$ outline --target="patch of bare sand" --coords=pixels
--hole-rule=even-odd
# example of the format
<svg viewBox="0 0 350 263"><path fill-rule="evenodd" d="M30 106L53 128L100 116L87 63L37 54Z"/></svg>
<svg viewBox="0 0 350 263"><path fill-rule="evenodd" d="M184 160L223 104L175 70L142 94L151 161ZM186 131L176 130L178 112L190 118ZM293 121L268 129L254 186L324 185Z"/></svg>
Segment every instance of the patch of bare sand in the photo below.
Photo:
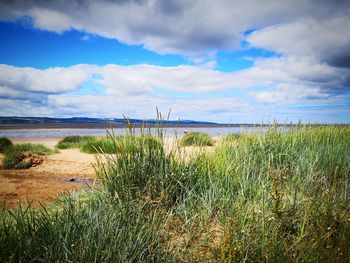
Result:
<svg viewBox="0 0 350 263"><path fill-rule="evenodd" d="M93 184L96 178L93 166L95 162L94 155L85 154L76 149L70 149L66 150L62 150L58 153L44 157L43 164L23 170L17 170L13 169L7 170L0 169L0 202L8 207L17 207L20 202L32 201L34 206L38 206L41 203L45 204L56 198L61 194L87 187L86 183L69 182L70 179L75 178L87 179L88 184ZM23 139L13 141L16 143L21 143L25 142L36 143L42 143L51 148L56 145L58 139L40 139L36 138L27 140Z"/></svg>

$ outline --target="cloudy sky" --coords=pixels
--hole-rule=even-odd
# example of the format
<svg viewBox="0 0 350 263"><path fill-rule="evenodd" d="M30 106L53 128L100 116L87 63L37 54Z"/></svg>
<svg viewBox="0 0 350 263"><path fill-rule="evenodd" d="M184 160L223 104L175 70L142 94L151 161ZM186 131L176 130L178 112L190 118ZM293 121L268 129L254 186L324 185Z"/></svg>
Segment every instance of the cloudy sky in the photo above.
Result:
<svg viewBox="0 0 350 263"><path fill-rule="evenodd" d="M182 119L205 120L226 123L245 123L274 121L285 122L350 123L350 1L344 0L243 0L114 0L62 0L58 1L32 0L14 1L0 1L0 116L38 116L61 117L81 116L90 117L120 117L124 114L133 118L155 118L156 106L165 113L172 109L171 119Z"/></svg>

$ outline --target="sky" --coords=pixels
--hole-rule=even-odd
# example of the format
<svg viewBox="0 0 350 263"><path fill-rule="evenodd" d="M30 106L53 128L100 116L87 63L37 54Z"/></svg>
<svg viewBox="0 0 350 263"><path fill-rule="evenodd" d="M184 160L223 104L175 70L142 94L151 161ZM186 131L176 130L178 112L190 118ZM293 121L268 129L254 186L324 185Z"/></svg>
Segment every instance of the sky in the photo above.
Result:
<svg viewBox="0 0 350 263"><path fill-rule="evenodd" d="M62 0L56 1L34 0L0 0L0 116L85 117L116 118L127 117L144 119L155 118L157 107L165 116L171 110L170 119L209 121L224 123L266 123L274 121L282 123L298 122L327 123L350 123L350 0L244 0L99 0Z"/></svg>

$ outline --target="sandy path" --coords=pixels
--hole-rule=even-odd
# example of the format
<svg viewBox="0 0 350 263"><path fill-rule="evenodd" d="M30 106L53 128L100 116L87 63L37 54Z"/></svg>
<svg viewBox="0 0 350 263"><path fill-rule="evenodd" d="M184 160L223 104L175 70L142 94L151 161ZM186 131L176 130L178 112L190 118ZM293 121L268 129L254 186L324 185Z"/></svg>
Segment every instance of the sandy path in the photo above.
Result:
<svg viewBox="0 0 350 263"><path fill-rule="evenodd" d="M0 201L3 205L4 200L7 207L16 207L19 202L33 201L34 206L39 205L39 202L44 203L48 203L63 193L87 187L86 183L82 183L70 182L69 180L73 178L79 178L86 179L87 184L93 184L96 178L93 166L95 159L94 155L85 154L76 149L70 149L66 150L62 150L58 153L44 157L44 162L40 165L23 170L14 170L16 169L6 170L0 169ZM59 139L52 138L50 139L33 139L27 140L23 139L17 140L12 140L16 143L23 142L38 143L42 143L49 147L53 148Z"/></svg>

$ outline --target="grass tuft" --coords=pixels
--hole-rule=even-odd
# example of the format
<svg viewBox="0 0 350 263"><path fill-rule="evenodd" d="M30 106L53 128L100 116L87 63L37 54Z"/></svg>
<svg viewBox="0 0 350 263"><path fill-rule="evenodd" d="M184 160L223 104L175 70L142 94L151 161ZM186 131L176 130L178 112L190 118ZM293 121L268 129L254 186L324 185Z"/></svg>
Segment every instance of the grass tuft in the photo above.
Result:
<svg viewBox="0 0 350 263"><path fill-rule="evenodd" d="M59 141L56 147L59 149L65 149L76 148L80 148L82 144L87 143L85 142L95 141L96 139L95 137L91 136L80 136L77 135L73 136L67 136L63 138L63 139Z"/></svg>
<svg viewBox="0 0 350 263"><path fill-rule="evenodd" d="M4 153L5 157L4 157L2 165L4 169L25 169L42 162L42 158L41 156L45 155L52 154L54 151L40 144L32 144L26 143L24 144L15 144L8 148Z"/></svg>
<svg viewBox="0 0 350 263"><path fill-rule="evenodd" d="M192 132L187 134L181 139L180 144L182 146L213 146L214 144L214 140L208 134L201 132Z"/></svg>
<svg viewBox="0 0 350 263"><path fill-rule="evenodd" d="M12 146L12 141L6 137L0 137L0 153L4 153L8 148Z"/></svg>

